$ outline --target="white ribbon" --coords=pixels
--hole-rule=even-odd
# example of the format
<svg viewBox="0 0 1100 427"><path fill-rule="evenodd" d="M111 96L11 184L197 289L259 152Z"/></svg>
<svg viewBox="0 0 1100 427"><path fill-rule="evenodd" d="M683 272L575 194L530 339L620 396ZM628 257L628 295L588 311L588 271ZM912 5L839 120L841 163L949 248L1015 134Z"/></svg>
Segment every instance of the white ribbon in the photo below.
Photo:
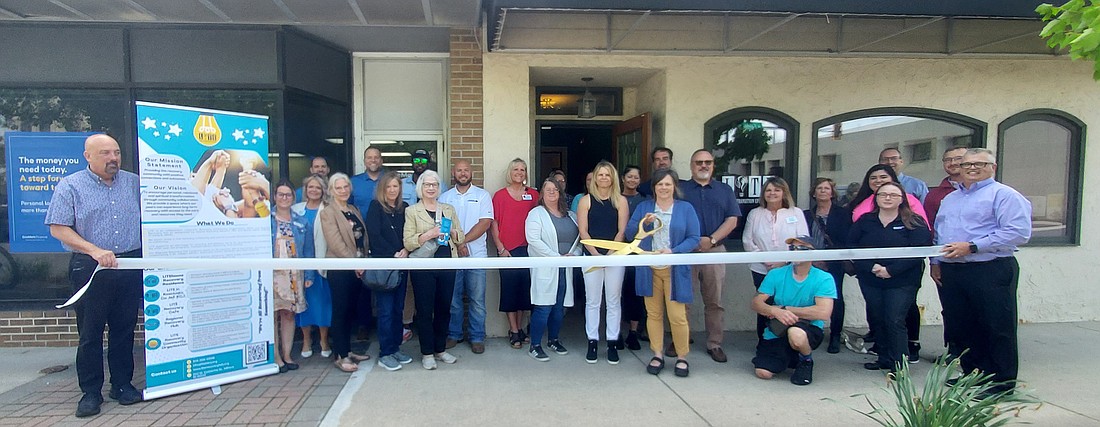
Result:
<svg viewBox="0 0 1100 427"><path fill-rule="evenodd" d="M169 258L118 258L118 269L186 269L211 270L267 269L278 270L358 270L381 269L416 270L451 269L491 269L557 267L584 267L721 264L762 263L897 258L922 258L942 255L942 246L914 247L816 250L757 252L715 252L680 254L610 256L526 257L452 258L251 258L229 259ZM91 284L90 280L68 300L56 308L65 308L77 302ZM98 266L92 277L102 269Z"/></svg>

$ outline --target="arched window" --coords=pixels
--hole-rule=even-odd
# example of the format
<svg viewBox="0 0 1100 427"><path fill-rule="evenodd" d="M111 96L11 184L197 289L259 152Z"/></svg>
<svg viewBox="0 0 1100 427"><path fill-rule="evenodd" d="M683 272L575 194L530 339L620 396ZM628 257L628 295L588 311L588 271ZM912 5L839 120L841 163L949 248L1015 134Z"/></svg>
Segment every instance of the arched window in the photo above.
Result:
<svg viewBox="0 0 1100 427"><path fill-rule="evenodd" d="M899 172L911 178L902 178L907 190L923 198L920 183L926 188L938 185L946 175L941 162L941 155L947 148L962 147L985 147L986 124L973 118L941 110L903 107L893 107L855 111L824 119L814 123L814 133L812 149L811 176L833 178L837 183L838 198L844 203L856 192L868 168L880 162L880 154L893 159Z"/></svg>
<svg viewBox="0 0 1100 427"><path fill-rule="evenodd" d="M790 182L793 187L797 173L798 122L789 116L776 110L764 107L742 107L729 110L714 117L706 122L704 147L712 151L716 158L715 174L719 176L736 177L769 176L778 175ZM746 203L746 199L755 198L751 203L758 203L759 194L739 194L742 203Z"/></svg>
<svg viewBox="0 0 1100 427"><path fill-rule="evenodd" d="M997 177L999 181L1014 188L1026 196L1032 205L1032 244L1079 244L1080 226L1079 228L1085 124L1075 117L1057 110L1040 109L1021 112L1006 119L998 127L998 160Z"/></svg>

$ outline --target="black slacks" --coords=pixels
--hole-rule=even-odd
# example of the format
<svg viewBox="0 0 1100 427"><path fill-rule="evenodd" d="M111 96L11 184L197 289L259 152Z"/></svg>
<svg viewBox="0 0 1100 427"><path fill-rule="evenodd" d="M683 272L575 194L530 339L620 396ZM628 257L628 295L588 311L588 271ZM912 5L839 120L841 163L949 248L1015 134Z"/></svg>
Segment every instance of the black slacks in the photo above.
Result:
<svg viewBox="0 0 1100 427"><path fill-rule="evenodd" d="M944 306L945 327L952 329L946 334L953 338L962 350L968 350L960 359L964 373L976 369L993 376L993 381L1015 381L1018 375L1017 306L1017 291L1019 276L1019 266L1015 257L1004 257L985 262L955 263L941 263L941 289Z"/></svg>
<svg viewBox="0 0 1100 427"><path fill-rule="evenodd" d="M412 270L410 273L416 310L415 321L422 356L444 352L450 323L450 309L453 296L455 280L455 270Z"/></svg>
<svg viewBox="0 0 1100 427"><path fill-rule="evenodd" d="M76 362L79 385L83 393L100 394L104 382L103 359L103 337L105 330L109 330L107 359L111 386L115 388L131 384L134 370L134 332L139 311L142 306L142 270L105 269L96 274L93 283L75 306L79 339ZM82 287L92 275L99 262L87 255L74 252L69 265L69 280L74 292ZM121 257L141 257L141 250L115 255Z"/></svg>
<svg viewBox="0 0 1100 427"><path fill-rule="evenodd" d="M329 270L327 274L332 298L332 319L330 331L333 352L338 359L346 357L351 350L351 338L356 321L360 306L358 304L363 286L353 270Z"/></svg>

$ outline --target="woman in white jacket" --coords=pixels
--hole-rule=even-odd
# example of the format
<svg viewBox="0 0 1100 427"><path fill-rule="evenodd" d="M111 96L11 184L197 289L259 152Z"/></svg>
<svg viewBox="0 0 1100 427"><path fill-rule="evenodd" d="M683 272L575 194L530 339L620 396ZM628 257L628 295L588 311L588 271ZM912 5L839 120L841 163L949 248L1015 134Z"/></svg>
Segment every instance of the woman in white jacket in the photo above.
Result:
<svg viewBox="0 0 1100 427"><path fill-rule="evenodd" d="M575 214L569 210L563 195L561 184L550 178L543 182L538 206L530 211L525 221L525 233L530 257L578 256L582 254L579 239L579 231ZM569 352L558 339L565 306L573 306L572 277L572 268L546 267L531 268L531 300L533 308L530 329L531 337L530 356L539 361L548 361L549 357L541 346L544 331L547 335L548 348L563 356Z"/></svg>

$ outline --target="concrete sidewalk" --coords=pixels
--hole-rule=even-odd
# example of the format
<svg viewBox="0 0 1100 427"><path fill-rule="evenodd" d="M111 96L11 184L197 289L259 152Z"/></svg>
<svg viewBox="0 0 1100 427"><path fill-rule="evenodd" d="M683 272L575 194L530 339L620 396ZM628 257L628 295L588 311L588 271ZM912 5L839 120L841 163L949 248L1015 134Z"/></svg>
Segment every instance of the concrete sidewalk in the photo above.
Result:
<svg viewBox="0 0 1100 427"><path fill-rule="evenodd" d="M752 333L728 333L725 347L731 362L723 364L712 362L702 349L701 341L692 346L690 378L675 378L670 365L658 378L644 373L644 364L652 354L647 350L622 352L622 364L608 365L602 347L598 364L585 364L583 331L575 311L567 319L562 340L571 350L565 357L552 353L550 363L535 362L524 350L512 350L504 339L490 339L484 355L473 355L465 343L452 350L460 359L456 365L440 364L437 371L422 370L418 360L393 373L365 363L355 375L342 374L317 355L303 361L299 371L230 384L216 397L208 389L123 407L108 399L98 417L80 420L71 416L80 397L73 368L51 374L38 374L39 369L72 362L75 349L0 349L0 388L0 419L0 425L363 425L478 425L578 423L601 425L733 425L790 426L875 425L855 410L871 410L862 394L889 406L894 402L884 390L886 383L883 374L862 370L862 363L872 358L847 351L834 355L816 351L814 384L802 388L789 384L789 373L766 382L751 375ZM1040 425L1077 426L1100 425L1100 406L1094 403L1100 372L1084 368L1100 350L1100 322L1024 325L1020 326L1021 378L1043 403L1038 409L1023 411L1018 420ZM922 328L923 356L930 358L943 352L936 344L941 329L928 326ZM926 360L911 367L920 380L932 365ZM418 354L416 340L402 346L407 353Z"/></svg>
<svg viewBox="0 0 1100 427"><path fill-rule="evenodd" d="M652 355L646 346L639 352L624 351L622 364L608 365L602 347L598 364L585 363L583 333L571 333L562 338L570 353L562 357L551 352L551 362L536 362L522 350L514 350L502 339L491 340L484 355L473 355L464 343L451 350L460 360L454 365L441 364L436 371L424 371L417 360L396 373L379 369L357 374L337 399L337 406L325 419L322 425L427 425L431 424L468 425L583 423L591 425L735 425L774 426L875 425L853 409L871 410L862 394L882 404L893 405L892 397L883 390L887 383L882 373L863 370L862 363L872 358L845 350L835 355L825 353L823 347L815 353L814 384L802 388L789 383L789 372L767 382L754 377L750 361L755 340L752 333L728 333L725 347L730 361L724 364L715 363L704 353L699 334L688 358L692 365L689 378L676 378L668 365L658 378L644 372L644 365ZM1062 426L1100 425L1100 405L1094 404L1100 372L1084 368L1100 350L1100 322L1078 323L1024 325L1020 326L1021 378L1043 403L1038 409L1021 412L1019 421ZM937 327L923 327L923 356L930 358L944 351L935 344L942 331ZM921 383L932 364L925 360L911 367ZM415 342L404 345L405 352L415 355Z"/></svg>

